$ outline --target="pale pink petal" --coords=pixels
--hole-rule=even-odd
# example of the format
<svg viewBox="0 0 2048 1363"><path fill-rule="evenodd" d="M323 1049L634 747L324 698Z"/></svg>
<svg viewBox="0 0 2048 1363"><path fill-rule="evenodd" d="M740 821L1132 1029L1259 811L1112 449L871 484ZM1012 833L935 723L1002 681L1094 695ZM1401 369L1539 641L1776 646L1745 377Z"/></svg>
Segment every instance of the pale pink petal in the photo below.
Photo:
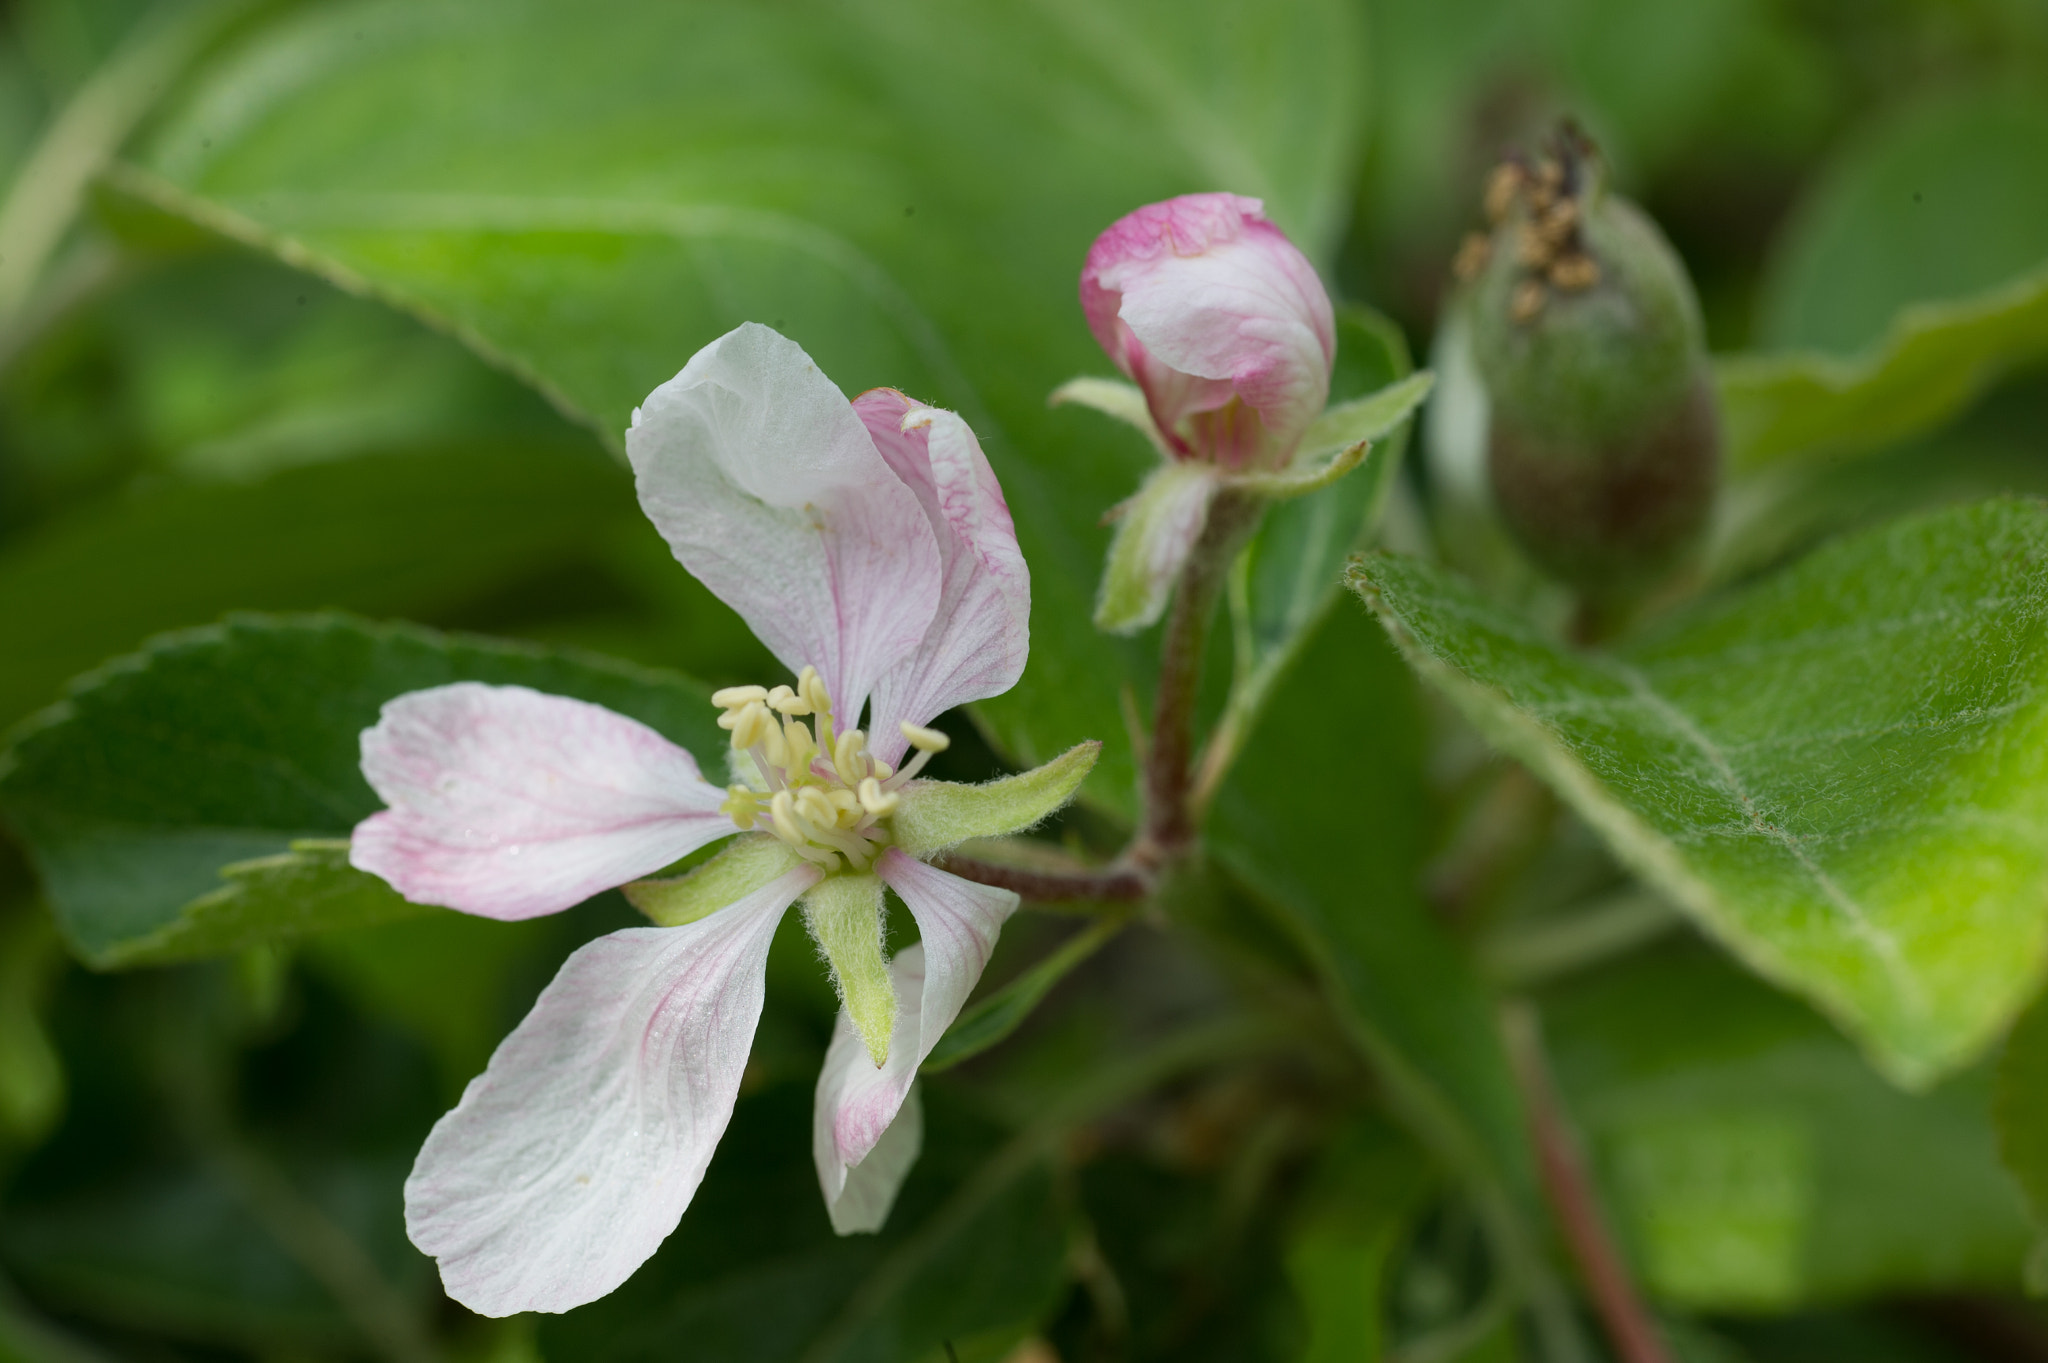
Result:
<svg viewBox="0 0 2048 1363"><path fill-rule="evenodd" d="M943 590L938 608L920 646L883 676L875 695L869 748L883 760L896 765L906 747L898 721L922 725L952 706L1006 692L1021 676L1029 650L1030 578L1000 486L971 429L957 415L915 402L896 390L878 389L862 394L853 405L891 469L917 495L939 546Z"/></svg>
<svg viewBox="0 0 2048 1363"><path fill-rule="evenodd" d="M749 322L708 345L636 410L626 440L642 506L683 565L737 611L791 672L813 664L826 682L842 725L851 726L880 678L921 642L940 602L940 552L918 498L889 468L845 397L795 343L766 327Z"/></svg>
<svg viewBox="0 0 2048 1363"><path fill-rule="evenodd" d="M899 1006L889 1061L878 1071L848 1012L841 1008L814 1097L813 1156L831 1223L839 1235L879 1231L900 1188L921 1151L923 1128L921 1104L913 1081L905 1083L899 1110L866 1156L851 1168L841 1160L835 1129L836 1114L854 1089L865 1091L879 1084L891 1090L905 1073L914 1081L924 979L923 948L915 943L897 954L889 966Z"/></svg>
<svg viewBox="0 0 2048 1363"><path fill-rule="evenodd" d="M360 736L363 775L389 808L359 823L351 839L350 864L382 878L409 899L503 920L523 919L566 909L603 890L649 874L736 828L719 810L726 793L705 781L691 755L645 725L594 704L517 687L464 682L403 695L385 704L378 723Z"/></svg>
<svg viewBox="0 0 2048 1363"><path fill-rule="evenodd" d="M781 914L821 873L802 866L718 912L683 927L626 929L588 943L569 958L526 1017L427 1138L403 1191L408 1232L415 1245L438 1260L447 1295L483 1316L564 1311L606 1295L625 1281L677 1226L729 1121L762 1006L767 951Z"/></svg>
<svg viewBox="0 0 2048 1363"><path fill-rule="evenodd" d="M876 874L900 896L920 926L922 986L914 991L898 986L899 1018L885 1065L849 1064L835 1074L829 1065L820 1082L819 1103L832 1106L832 1132L840 1165L851 1169L868 1157L896 1117L919 1066L957 1016L988 962L1002 924L1020 902L1016 893L972 882L931 867L891 848L876 864ZM903 1001L916 997L915 1009Z"/></svg>
<svg viewBox="0 0 2048 1363"><path fill-rule="evenodd" d="M1179 449L1230 465L1285 460L1326 401L1335 346L1334 310L1311 264L1264 216L1260 201L1227 194L1196 194L1146 206L1113 224L1093 245L1082 274L1081 297L1091 328L1104 349L1145 392L1156 422ZM1234 397L1257 414L1255 422L1229 409Z"/></svg>

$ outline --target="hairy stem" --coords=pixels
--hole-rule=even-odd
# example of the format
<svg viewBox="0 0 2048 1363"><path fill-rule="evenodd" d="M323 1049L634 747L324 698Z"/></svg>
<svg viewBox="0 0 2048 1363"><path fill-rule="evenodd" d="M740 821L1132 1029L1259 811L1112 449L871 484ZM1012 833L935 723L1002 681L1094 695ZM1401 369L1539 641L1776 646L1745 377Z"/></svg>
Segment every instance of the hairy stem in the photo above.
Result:
<svg viewBox="0 0 2048 1363"><path fill-rule="evenodd" d="M1144 774L1145 823L1134 853L1140 861L1155 863L1183 853L1195 838L1195 810L1191 798L1195 714L1210 627L1233 562L1263 513L1263 502L1255 496L1227 489L1217 493L1209 509L1207 522L1182 572L1167 619L1153 719L1153 731Z"/></svg>
<svg viewBox="0 0 2048 1363"><path fill-rule="evenodd" d="M1571 1135L1543 1053L1538 1017L1532 1005L1518 1001L1505 1004L1501 1019L1512 1068L1524 1100L1543 1183L1566 1244L1578 1266L1599 1317L1621 1363L1674 1363L1599 1210L1597 1197Z"/></svg>

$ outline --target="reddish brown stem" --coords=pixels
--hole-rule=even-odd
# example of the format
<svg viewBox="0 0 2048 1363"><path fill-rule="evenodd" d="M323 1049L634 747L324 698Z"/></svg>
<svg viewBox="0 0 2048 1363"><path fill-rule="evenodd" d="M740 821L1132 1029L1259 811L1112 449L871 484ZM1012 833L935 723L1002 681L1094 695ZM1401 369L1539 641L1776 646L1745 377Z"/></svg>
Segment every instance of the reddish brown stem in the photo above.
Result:
<svg viewBox="0 0 2048 1363"><path fill-rule="evenodd" d="M1012 866L951 854L939 863L943 869L970 881L1015 891L1025 900L1044 902L1091 900L1130 901L1143 898L1150 890L1150 878L1134 868L1116 867L1065 871L1035 867Z"/></svg>
<svg viewBox="0 0 2048 1363"><path fill-rule="evenodd" d="M1194 721L1210 625L1235 555L1256 526L1264 504L1259 498L1224 489L1213 497L1206 523L1176 586L1163 637L1160 677L1155 701L1151 742L1145 769L1145 824L1133 857L1152 865L1184 852L1195 840L1195 819L1190 800L1194 749Z"/></svg>
<svg viewBox="0 0 2048 1363"><path fill-rule="evenodd" d="M1600 1212L1597 1197L1566 1121L1543 1051L1538 1018L1532 1005L1513 1001L1503 1008L1502 1023L1509 1056L1525 1105L1545 1191L1569 1251L1574 1258L1607 1335L1622 1363L1674 1363L1667 1349Z"/></svg>

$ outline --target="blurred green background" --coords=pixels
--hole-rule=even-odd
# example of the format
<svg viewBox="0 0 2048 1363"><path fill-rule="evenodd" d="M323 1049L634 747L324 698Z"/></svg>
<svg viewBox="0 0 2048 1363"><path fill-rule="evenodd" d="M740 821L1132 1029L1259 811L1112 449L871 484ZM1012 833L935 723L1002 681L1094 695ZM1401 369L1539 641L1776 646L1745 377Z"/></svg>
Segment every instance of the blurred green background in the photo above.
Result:
<svg viewBox="0 0 2048 1363"><path fill-rule="evenodd" d="M967 414L1002 474L1035 575L1033 672L952 761L968 777L1100 736L1113 746L1066 838L1108 849L1133 797L1116 678L1145 693L1149 644L1099 640L1087 624L1107 508L1135 486L1148 452L1044 395L1070 374L1106 372L1074 304L1075 274L1094 232L1137 204L1198 188L1260 194L1345 300L1379 309L1422 358L1486 167L1565 113L1581 120L1693 269L1714 349L1767 376L1784 355L1865 355L1910 305L1993 299L1997 337L1952 366L1953 401L1780 473L1729 572L1755 571L1831 530L1990 490L2048 491L2048 7L2035 0L1118 0L950 6L931 1L269 3L10 0L0 36L0 630L0 723L13 726L60 699L66 682L160 633L243 611L339 611L600 652L724 685L769 673L761 647L675 564L639 514L616 448L630 406L712 336L749 317L788 331L849 392L885 382ZM620 1294L564 1318L485 1323L440 1300L431 1265L404 1241L397 1190L421 1137L575 944L632 919L610 895L556 919L510 926L436 914L181 967L103 974L73 962L20 846L0 842L0 1360L391 1360L1372 1358L1384 1340L1442 1339L1488 1275L1470 1208L1382 1118L1373 1079L1342 1048L1248 1068L1174 1051L1175 1028L1315 974L1269 927L1220 930L1275 973L1254 978L1180 937L1139 928L1073 978L1011 1047L931 1082L929 1149L882 1238L834 1241L819 1207L804 1133L833 1000L794 925L779 939L756 1058L733 1129L680 1233ZM2048 1330L2017 1293L2032 1230L1993 1154L1981 1071L1913 1100L1888 1089L1814 1016L1686 941L1558 990L1553 1042L1640 1267L1698 1361L2048 1358ZM1424 788L1413 685L1353 620L1315 643L1315 664L1375 699L1347 734L1410 791ZM1396 794L1381 811L1404 887L1439 829ZM990 978L1007 978L1067 930L1056 916L1021 915ZM1516 1358L1514 1329L1488 1328L1453 1352L1402 1357ZM1318 1273L1368 1305L1336 1345Z"/></svg>

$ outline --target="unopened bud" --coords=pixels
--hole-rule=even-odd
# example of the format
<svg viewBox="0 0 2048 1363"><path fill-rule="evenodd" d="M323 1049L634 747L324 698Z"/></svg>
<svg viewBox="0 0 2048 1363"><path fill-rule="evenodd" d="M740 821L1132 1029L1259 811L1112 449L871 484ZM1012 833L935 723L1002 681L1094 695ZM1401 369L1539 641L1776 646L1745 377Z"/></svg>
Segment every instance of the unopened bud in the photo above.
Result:
<svg viewBox="0 0 2048 1363"><path fill-rule="evenodd" d="M1694 552L1707 527L1720 474L1719 424L1696 297L1681 262L1651 220L1633 205L1604 190L1598 153L1576 130L1566 126L1537 165L1496 172L1487 186L1485 209L1496 220L1491 249L1467 288L1475 361L1490 403L1488 464L1496 502L1509 529L1539 566L1593 600L1626 600L1653 587Z"/></svg>

